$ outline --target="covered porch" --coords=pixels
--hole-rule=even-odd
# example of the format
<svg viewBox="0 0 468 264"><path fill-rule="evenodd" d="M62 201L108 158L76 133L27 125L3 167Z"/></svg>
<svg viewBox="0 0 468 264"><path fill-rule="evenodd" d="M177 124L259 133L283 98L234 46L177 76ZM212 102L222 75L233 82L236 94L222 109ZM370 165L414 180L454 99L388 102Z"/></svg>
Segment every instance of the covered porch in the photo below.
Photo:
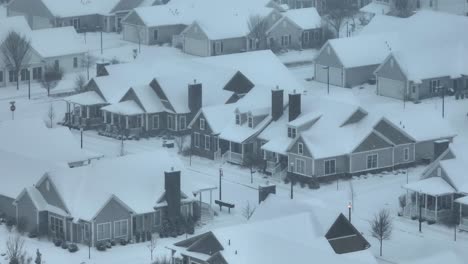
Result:
<svg viewBox="0 0 468 264"><path fill-rule="evenodd" d="M455 189L440 177L432 177L407 184L403 187L407 190L405 206L403 209L403 215L412 218L419 218L420 215L424 220L436 222L449 218L452 214Z"/></svg>
<svg viewBox="0 0 468 264"><path fill-rule="evenodd" d="M253 142L249 143L241 143L230 141L228 141L228 145L229 147L227 151L223 154L223 160L224 160L231 163L241 165L245 165L246 161L251 158L255 154L254 151L254 144Z"/></svg>
<svg viewBox="0 0 468 264"><path fill-rule="evenodd" d="M455 200L456 203L458 203L459 217L460 217L459 228L464 231L467 231L468 233L468 196L464 196Z"/></svg>
<svg viewBox="0 0 468 264"><path fill-rule="evenodd" d="M116 137L139 138L145 130L145 126L147 126L147 116L145 112L136 102L132 101L119 102L119 103L107 106L102 108L103 122L104 126L103 129L100 133L106 136Z"/></svg>
<svg viewBox="0 0 468 264"><path fill-rule="evenodd" d="M101 126L103 121L102 114L100 110L102 106L106 105L106 103L96 92L92 91L86 92L71 96L64 99L66 103L66 111L64 120L63 125L76 128L92 129Z"/></svg>

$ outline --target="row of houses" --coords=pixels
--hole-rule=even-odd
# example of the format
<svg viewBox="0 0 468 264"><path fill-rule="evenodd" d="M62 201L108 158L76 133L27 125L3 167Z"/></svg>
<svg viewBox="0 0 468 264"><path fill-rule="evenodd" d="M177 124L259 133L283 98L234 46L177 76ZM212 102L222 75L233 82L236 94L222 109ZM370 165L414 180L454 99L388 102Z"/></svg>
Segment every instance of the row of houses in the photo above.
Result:
<svg viewBox="0 0 468 264"><path fill-rule="evenodd" d="M59 67L66 72L72 72L81 70L83 59L87 50L73 27L50 28L37 30L31 30L25 18L21 16L5 18L0 20L0 43L3 44L9 33L13 31L30 41L30 47L23 62L24 67L17 76L12 66L7 64L7 60L2 57L0 60L0 87L11 85L17 82L26 83L29 81L38 81L42 79L46 66L50 66ZM60 44L56 41L59 37L61 39Z"/></svg>
<svg viewBox="0 0 468 264"><path fill-rule="evenodd" d="M397 8L398 4L399 4L397 0L374 0L369 3L361 8L359 10L365 13L369 13L375 15L382 15L386 14L391 15L410 15L412 12L416 12L422 10L429 10L454 14L463 16L468 15L468 3L463 0L450 0L446 1L442 0L411 0L407 1L407 6L404 8L403 13Z"/></svg>
<svg viewBox="0 0 468 264"><path fill-rule="evenodd" d="M378 15L363 29L359 35L354 37L330 40L322 46L315 60L315 81L349 88L360 85L374 78L377 84L377 94L402 100L411 100L415 101L440 95L443 92L453 90L458 93L466 93L468 87L466 62L462 59L467 53L466 48L468 41L462 30L468 26L468 18L466 17L430 11L421 11L408 18L402 18ZM431 24L431 28L427 28L430 21L444 21L443 23Z"/></svg>
<svg viewBox="0 0 468 264"><path fill-rule="evenodd" d="M210 56L242 52L252 50L269 48L273 49L306 48L318 47L322 42L321 18L315 7L286 10L273 1L246 1L187 1L172 1L165 5L136 8L127 15L122 21L123 29L123 39L132 42L150 45L168 43L180 48L186 53L201 56Z"/></svg>

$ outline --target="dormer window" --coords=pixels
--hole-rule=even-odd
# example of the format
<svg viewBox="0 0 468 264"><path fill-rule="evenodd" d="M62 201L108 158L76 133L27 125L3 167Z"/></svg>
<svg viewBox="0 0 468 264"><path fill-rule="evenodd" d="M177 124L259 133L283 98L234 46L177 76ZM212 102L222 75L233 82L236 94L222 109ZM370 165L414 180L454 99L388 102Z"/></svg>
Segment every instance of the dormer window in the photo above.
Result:
<svg viewBox="0 0 468 264"><path fill-rule="evenodd" d="M200 118L199 122L201 122L199 124L200 130L205 130L205 119L204 118Z"/></svg>
<svg viewBox="0 0 468 264"><path fill-rule="evenodd" d="M253 118L254 117L250 116L248 118L248 126L249 128L253 128Z"/></svg>
<svg viewBox="0 0 468 264"><path fill-rule="evenodd" d="M288 137L291 138L295 138L296 136L296 128L288 127Z"/></svg>
<svg viewBox="0 0 468 264"><path fill-rule="evenodd" d="M241 118L240 114L236 114L235 121L237 125L240 125L241 123Z"/></svg>
<svg viewBox="0 0 468 264"><path fill-rule="evenodd" d="M303 144L302 143L298 143L298 154L302 154L301 155L303 154Z"/></svg>

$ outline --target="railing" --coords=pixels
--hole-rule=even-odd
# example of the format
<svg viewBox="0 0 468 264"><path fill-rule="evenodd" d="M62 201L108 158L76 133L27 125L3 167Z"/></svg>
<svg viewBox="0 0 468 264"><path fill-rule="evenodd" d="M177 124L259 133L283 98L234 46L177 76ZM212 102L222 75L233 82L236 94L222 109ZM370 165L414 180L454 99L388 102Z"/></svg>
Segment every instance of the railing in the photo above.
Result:
<svg viewBox="0 0 468 264"><path fill-rule="evenodd" d="M202 202L201 205L201 222L205 223L212 220L214 217L214 211L211 206L212 205Z"/></svg>
<svg viewBox="0 0 468 264"><path fill-rule="evenodd" d="M273 161L267 160L266 163L266 171L272 174L273 174L279 171L280 169L280 163L275 162Z"/></svg>
<svg viewBox="0 0 468 264"><path fill-rule="evenodd" d="M223 155L221 153L221 149L219 149L215 152L214 153L214 159L217 160L222 159L223 157Z"/></svg>
<svg viewBox="0 0 468 264"><path fill-rule="evenodd" d="M459 227L461 230L468 231L468 217L462 217L460 222L460 226Z"/></svg>
<svg viewBox="0 0 468 264"><path fill-rule="evenodd" d="M243 162L242 158L242 154L233 152L231 151L229 151L228 160L230 162L238 164L242 164Z"/></svg>
<svg viewBox="0 0 468 264"><path fill-rule="evenodd" d="M410 204L405 207L403 211L403 215L407 217L419 217L419 207L414 204ZM426 208L422 207L424 208L421 208L421 215L425 220L436 221L436 213L435 209ZM442 220L440 219L448 218L451 214L451 210L449 209L438 209L437 212L437 220Z"/></svg>

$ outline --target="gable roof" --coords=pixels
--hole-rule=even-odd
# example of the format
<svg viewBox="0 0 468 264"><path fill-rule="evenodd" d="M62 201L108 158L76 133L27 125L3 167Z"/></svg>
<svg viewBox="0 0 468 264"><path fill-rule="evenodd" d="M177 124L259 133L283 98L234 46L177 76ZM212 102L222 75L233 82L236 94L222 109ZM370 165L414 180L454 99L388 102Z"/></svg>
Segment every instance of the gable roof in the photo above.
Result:
<svg viewBox="0 0 468 264"><path fill-rule="evenodd" d="M34 30L30 33L32 47L44 58L56 57L59 56L77 54L84 54L87 49L78 35L74 27L57 27L55 28L50 28ZM60 39L60 45L56 45L57 39Z"/></svg>
<svg viewBox="0 0 468 264"><path fill-rule="evenodd" d="M193 126L193 123L197 121L199 116L202 114L211 129L213 134L219 134L227 125L231 120L229 117L233 115L236 105L234 102L229 104L224 104L208 106L202 108L192 120L189 126Z"/></svg>
<svg viewBox="0 0 468 264"><path fill-rule="evenodd" d="M370 247L369 243L355 227L349 221L345 216L341 213L337 218L333 224L325 235L333 249L337 254L340 254L364 250Z"/></svg>
<svg viewBox="0 0 468 264"><path fill-rule="evenodd" d="M79 16L90 15L94 14L107 15L111 13L114 8L119 4L121 0L101 0L97 1L93 0L41 0L54 16L63 17Z"/></svg>
<svg viewBox="0 0 468 264"><path fill-rule="evenodd" d="M172 169L181 170L181 192L188 193L201 185L193 181L187 176L179 159L163 150L132 155L109 159L103 159L85 167L57 170L49 172L48 177L55 185L61 197L75 219L91 220L110 199L115 196L137 214L151 212L156 205L158 198L164 194L164 172Z"/></svg>
<svg viewBox="0 0 468 264"><path fill-rule="evenodd" d="M283 13L284 16L288 18L292 21L302 29L304 30L311 29L320 28L321 26L321 18L317 11L315 7L311 7L307 8L291 9Z"/></svg>

